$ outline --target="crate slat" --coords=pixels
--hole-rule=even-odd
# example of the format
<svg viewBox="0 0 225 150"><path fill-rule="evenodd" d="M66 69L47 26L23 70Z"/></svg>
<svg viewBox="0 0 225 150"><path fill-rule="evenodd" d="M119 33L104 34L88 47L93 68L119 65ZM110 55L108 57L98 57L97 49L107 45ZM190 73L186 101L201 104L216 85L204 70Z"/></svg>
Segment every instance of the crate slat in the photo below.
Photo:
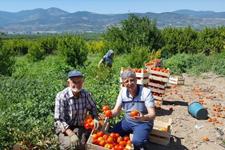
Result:
<svg viewBox="0 0 225 150"><path fill-rule="evenodd" d="M158 75L166 77L169 77L170 75L169 71L168 73L159 71L151 70L149 70L150 75L151 74Z"/></svg>
<svg viewBox="0 0 225 150"><path fill-rule="evenodd" d="M159 89L152 87L150 87L151 91L156 93L163 94L165 93L165 90Z"/></svg>
<svg viewBox="0 0 225 150"><path fill-rule="evenodd" d="M165 89L165 85L164 85L157 83L149 82L148 86L149 84L149 86L158 88Z"/></svg>
<svg viewBox="0 0 225 150"><path fill-rule="evenodd" d="M162 82L168 82L168 78L164 78L152 75L150 75L149 78L150 79Z"/></svg>

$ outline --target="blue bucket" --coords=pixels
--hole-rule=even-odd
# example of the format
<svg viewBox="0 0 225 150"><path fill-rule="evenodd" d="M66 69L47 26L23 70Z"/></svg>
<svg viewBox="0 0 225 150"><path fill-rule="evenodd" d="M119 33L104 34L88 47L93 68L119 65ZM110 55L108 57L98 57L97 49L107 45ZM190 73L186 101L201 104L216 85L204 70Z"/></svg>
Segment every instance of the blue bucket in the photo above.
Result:
<svg viewBox="0 0 225 150"><path fill-rule="evenodd" d="M188 112L194 117L198 119L207 119L208 117L208 113L207 109L206 109L198 102L195 101L193 102L190 104L189 104L188 108Z"/></svg>

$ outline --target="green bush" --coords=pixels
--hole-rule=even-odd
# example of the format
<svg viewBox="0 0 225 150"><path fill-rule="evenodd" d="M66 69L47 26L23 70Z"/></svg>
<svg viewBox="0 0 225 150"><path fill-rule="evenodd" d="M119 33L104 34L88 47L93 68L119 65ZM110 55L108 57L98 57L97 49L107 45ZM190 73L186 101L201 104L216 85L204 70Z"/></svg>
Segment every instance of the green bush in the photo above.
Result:
<svg viewBox="0 0 225 150"><path fill-rule="evenodd" d="M33 42L30 46L29 50L28 51L28 58L32 61L38 61L44 59L45 55L45 52L43 48L41 48L39 43L35 42Z"/></svg>
<svg viewBox="0 0 225 150"><path fill-rule="evenodd" d="M0 69L1 67L0 72L0 74L3 75L11 75L13 71L15 62L15 52L14 54L13 50L10 49L4 45L1 44L1 40L0 42Z"/></svg>
<svg viewBox="0 0 225 150"><path fill-rule="evenodd" d="M129 62L130 67L135 68L140 68L144 66L144 62L148 61L148 57L149 53L148 48L144 47L134 47L131 51L130 55L127 58L128 64Z"/></svg>
<svg viewBox="0 0 225 150"><path fill-rule="evenodd" d="M87 46L85 42L81 37L75 36L66 36L62 38L59 41L58 45L58 49L65 58L66 62L70 65L74 67L83 66L85 61L86 61L88 52Z"/></svg>

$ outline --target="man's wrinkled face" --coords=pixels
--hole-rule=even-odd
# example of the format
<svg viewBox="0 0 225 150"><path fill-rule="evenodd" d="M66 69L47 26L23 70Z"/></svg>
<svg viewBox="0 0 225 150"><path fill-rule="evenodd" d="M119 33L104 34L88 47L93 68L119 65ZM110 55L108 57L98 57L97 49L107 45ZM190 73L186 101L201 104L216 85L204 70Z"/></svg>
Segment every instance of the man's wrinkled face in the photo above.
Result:
<svg viewBox="0 0 225 150"><path fill-rule="evenodd" d="M71 77L73 78L69 78L68 81L68 85L72 90L74 92L79 92L82 88L84 80L83 77Z"/></svg>
<svg viewBox="0 0 225 150"><path fill-rule="evenodd" d="M134 90L136 88L137 82L136 78L132 77L128 77L128 78L123 79L123 83L125 87L131 90Z"/></svg>

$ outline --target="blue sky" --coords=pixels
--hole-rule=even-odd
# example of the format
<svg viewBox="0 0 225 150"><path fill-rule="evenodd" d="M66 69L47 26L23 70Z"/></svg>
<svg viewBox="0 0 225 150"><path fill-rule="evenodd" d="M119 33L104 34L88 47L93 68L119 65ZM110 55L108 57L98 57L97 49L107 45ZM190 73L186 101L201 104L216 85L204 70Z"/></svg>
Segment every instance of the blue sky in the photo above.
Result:
<svg viewBox="0 0 225 150"><path fill-rule="evenodd" d="M89 11L99 13L109 13L107 14L115 13L142 12L154 12L158 13L163 12L167 12L182 9L200 10L203 11L207 10L219 12L225 12L225 0L1 0L0 5L0 11L4 11L15 12L23 10L28 10L38 8L45 8L56 7L64 10L69 12L84 11Z"/></svg>

